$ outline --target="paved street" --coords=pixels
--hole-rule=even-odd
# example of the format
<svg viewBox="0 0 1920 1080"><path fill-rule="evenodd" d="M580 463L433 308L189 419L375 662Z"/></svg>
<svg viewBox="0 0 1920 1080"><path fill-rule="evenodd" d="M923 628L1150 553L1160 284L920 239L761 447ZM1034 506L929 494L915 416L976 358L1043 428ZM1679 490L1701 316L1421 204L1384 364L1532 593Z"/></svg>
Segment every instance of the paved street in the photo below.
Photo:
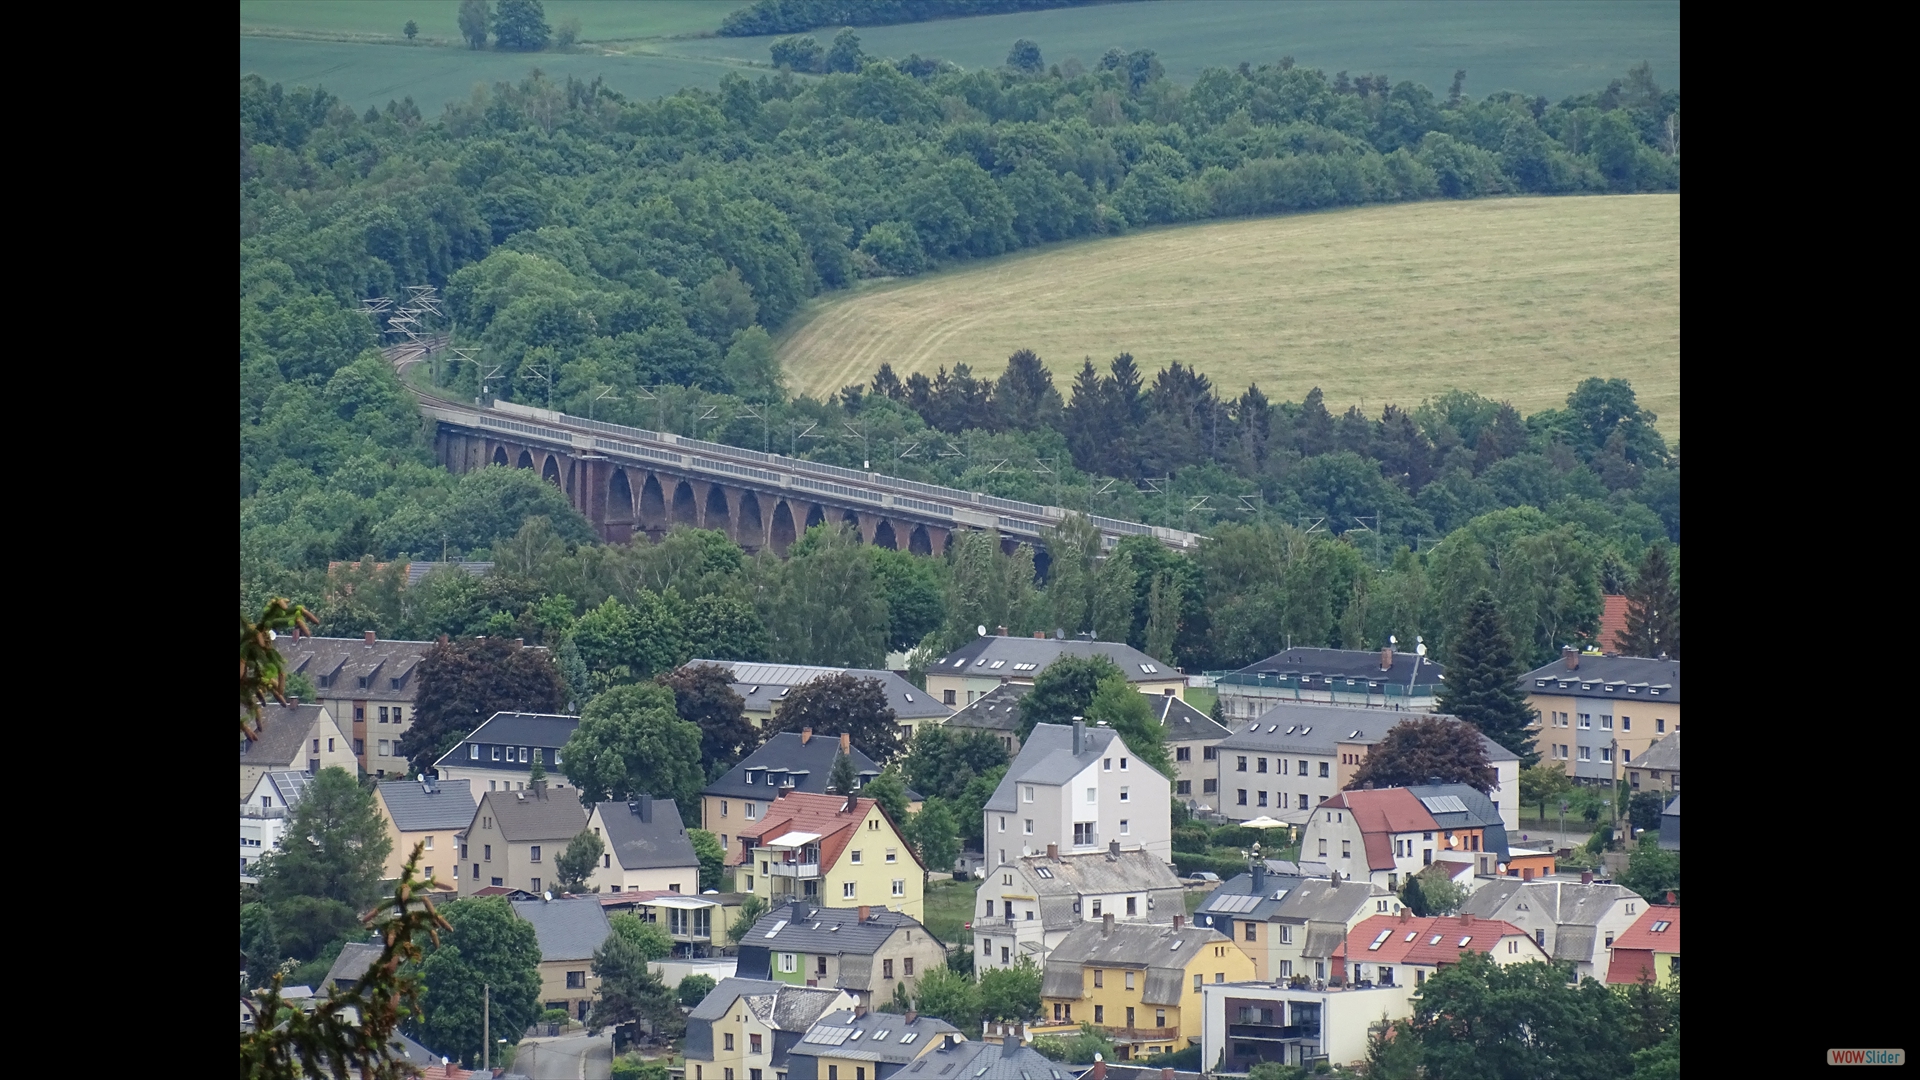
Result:
<svg viewBox="0 0 1920 1080"><path fill-rule="evenodd" d="M611 1035L590 1036L581 1032L550 1038L545 1037L523 1040L519 1045L513 1068L514 1072L522 1073L536 1080L610 1080L613 1053Z"/></svg>

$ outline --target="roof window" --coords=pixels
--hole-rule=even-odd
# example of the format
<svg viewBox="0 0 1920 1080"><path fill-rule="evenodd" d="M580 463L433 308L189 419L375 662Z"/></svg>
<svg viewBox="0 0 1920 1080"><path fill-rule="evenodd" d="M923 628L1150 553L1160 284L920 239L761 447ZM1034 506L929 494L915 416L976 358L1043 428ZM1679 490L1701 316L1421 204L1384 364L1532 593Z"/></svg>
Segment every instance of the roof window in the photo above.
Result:
<svg viewBox="0 0 1920 1080"><path fill-rule="evenodd" d="M1310 733L1312 729L1311 724L1301 729L1300 735L1305 735Z"/></svg>
<svg viewBox="0 0 1920 1080"><path fill-rule="evenodd" d="M989 665L990 669L997 669L1002 667L1007 662L1004 660L995 660Z"/></svg>
<svg viewBox="0 0 1920 1080"><path fill-rule="evenodd" d="M1429 941L1429 945L1438 945L1442 939L1442 935L1438 934L1434 934Z"/></svg>
<svg viewBox="0 0 1920 1080"><path fill-rule="evenodd" d="M916 1040L918 1036L918 1032L904 1032L899 1040L902 1045L910 1044Z"/></svg>
<svg viewBox="0 0 1920 1080"><path fill-rule="evenodd" d="M1150 674L1157 673L1158 669L1154 664L1142 663L1138 665L1143 672Z"/></svg>
<svg viewBox="0 0 1920 1080"><path fill-rule="evenodd" d="M1359 737L1360 733L1358 729L1354 729L1356 730L1351 731L1349 737L1351 739L1356 739Z"/></svg>
<svg viewBox="0 0 1920 1080"><path fill-rule="evenodd" d="M1389 929L1380 932L1368 947L1369 951L1373 951L1378 950L1383 943L1388 939L1392 931Z"/></svg>
<svg viewBox="0 0 1920 1080"><path fill-rule="evenodd" d="M1651 932L1656 933L1664 932L1671 924L1670 921L1662 920L1654 923L1651 928Z"/></svg>
<svg viewBox="0 0 1920 1080"><path fill-rule="evenodd" d="M1461 936L1458 944L1460 948L1464 948L1469 945L1472 940L1472 935Z"/></svg>
<svg viewBox="0 0 1920 1080"><path fill-rule="evenodd" d="M1292 735L1295 731L1298 725L1290 725L1284 734ZM1272 731L1272 728L1268 729Z"/></svg>
<svg viewBox="0 0 1920 1080"><path fill-rule="evenodd" d="M908 703L912 703L914 699L912 695L909 693L904 695L905 699Z"/></svg>

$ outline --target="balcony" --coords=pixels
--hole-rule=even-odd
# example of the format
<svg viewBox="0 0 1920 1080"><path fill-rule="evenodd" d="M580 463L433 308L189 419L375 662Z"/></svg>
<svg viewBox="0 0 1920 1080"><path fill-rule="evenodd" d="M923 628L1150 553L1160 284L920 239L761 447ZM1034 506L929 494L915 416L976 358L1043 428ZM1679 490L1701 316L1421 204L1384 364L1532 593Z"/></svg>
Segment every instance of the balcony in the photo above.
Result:
<svg viewBox="0 0 1920 1080"><path fill-rule="evenodd" d="M1228 1027L1229 1038L1274 1041L1290 1041L1304 1039L1318 1040L1320 1036L1320 1025L1285 1025L1235 1024Z"/></svg>
<svg viewBox="0 0 1920 1080"><path fill-rule="evenodd" d="M798 863L770 862L767 869L769 876L803 879L816 879L820 877L820 863Z"/></svg>
<svg viewBox="0 0 1920 1080"><path fill-rule="evenodd" d="M1156 1042L1165 1042L1182 1039L1180 1028L1176 1026L1160 1027L1120 1027L1101 1025L1096 1025L1117 1043Z"/></svg>

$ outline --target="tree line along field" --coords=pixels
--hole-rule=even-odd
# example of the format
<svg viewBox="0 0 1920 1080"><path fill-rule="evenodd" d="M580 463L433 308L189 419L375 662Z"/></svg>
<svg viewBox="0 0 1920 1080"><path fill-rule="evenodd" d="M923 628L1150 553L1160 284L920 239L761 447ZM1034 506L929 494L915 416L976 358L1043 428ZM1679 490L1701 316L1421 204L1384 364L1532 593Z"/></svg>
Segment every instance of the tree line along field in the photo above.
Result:
<svg viewBox="0 0 1920 1080"><path fill-rule="evenodd" d="M967 363L977 376L997 376L1015 349L1035 349L1064 390L1086 356L1098 364L1127 351L1149 372L1177 361L1198 369L1229 395L1255 382L1271 400L1298 400L1317 385L1335 414L1356 403L1374 415L1388 402L1408 407L1450 388L1469 389L1528 411L1562 405L1568 388L1586 377L1627 378L1668 439L1679 438L1679 196L1649 195L1430 202L1162 228L1120 237L1053 246L925 277L878 284L828 299L795 321L779 343L779 361L792 392L823 396L870 379L880 363L889 362L899 376Z"/></svg>
<svg viewBox="0 0 1920 1080"><path fill-rule="evenodd" d="M1469 94L1511 89L1554 98L1594 90L1638 61L1648 60L1662 85L1679 85L1679 5L1661 0L1639 3L1519 0L1504 4L1386 2L1362 5L1316 0L1281 5L1237 0L1162 0L858 29L866 53L881 57L932 56L972 68L998 67L1019 37L1037 41L1050 64L1074 58L1091 67L1107 49L1154 49L1169 78L1188 83L1205 67L1273 63L1288 55L1307 67L1380 74L1445 88L1456 70L1466 69ZM604 79L607 86L633 99L650 99L687 86L713 87L729 70L768 65L771 37L709 37L737 0L680 0L627 3L550 0L545 6L549 25L578 18L584 47L575 53L479 53L460 46L456 0L314 0L305 3L242 0L241 71L288 85L321 86L361 110L409 94L428 116L468 95L474 82L518 81L536 66L555 78ZM417 21L422 42L444 47L395 52L406 20ZM824 44L835 27L814 32Z"/></svg>

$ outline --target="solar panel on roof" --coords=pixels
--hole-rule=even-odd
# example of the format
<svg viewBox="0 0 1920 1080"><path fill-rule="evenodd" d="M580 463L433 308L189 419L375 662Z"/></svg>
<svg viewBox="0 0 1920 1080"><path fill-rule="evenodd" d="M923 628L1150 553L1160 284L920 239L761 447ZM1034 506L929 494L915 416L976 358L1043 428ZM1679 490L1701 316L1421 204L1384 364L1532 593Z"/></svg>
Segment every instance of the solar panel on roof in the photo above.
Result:
<svg viewBox="0 0 1920 1080"><path fill-rule="evenodd" d="M1420 802L1431 812L1439 813L1452 812L1466 812L1467 808L1464 803L1458 796L1450 795L1440 795L1420 798Z"/></svg>
<svg viewBox="0 0 1920 1080"><path fill-rule="evenodd" d="M806 1033L802 1042L838 1046L845 1042L854 1031L852 1028L816 1026Z"/></svg>

